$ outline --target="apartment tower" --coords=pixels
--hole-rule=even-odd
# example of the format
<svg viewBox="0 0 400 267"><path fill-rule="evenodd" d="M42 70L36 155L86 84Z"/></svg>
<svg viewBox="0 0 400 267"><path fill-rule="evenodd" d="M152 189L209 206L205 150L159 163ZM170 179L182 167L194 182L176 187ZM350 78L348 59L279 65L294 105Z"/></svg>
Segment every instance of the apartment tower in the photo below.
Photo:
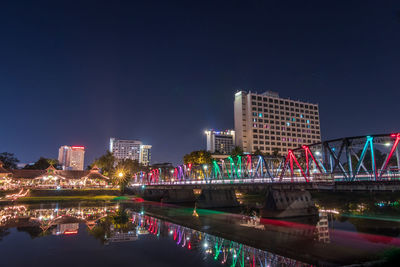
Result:
<svg viewBox="0 0 400 267"><path fill-rule="evenodd" d="M240 91L235 94L234 105L234 117L236 141L236 145L242 147L244 152L252 153L258 150L264 153L272 155L274 154L285 155L289 149L299 148L302 145L315 143L321 141L319 110L318 104L310 103L302 101L279 97L278 93L269 91L262 93Z"/></svg>

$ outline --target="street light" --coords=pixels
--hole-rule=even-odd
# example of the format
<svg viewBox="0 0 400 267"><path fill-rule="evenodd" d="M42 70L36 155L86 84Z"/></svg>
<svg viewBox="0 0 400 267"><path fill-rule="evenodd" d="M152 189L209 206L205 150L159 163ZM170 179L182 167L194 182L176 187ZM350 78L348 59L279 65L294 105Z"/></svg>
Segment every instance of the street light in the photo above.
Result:
<svg viewBox="0 0 400 267"><path fill-rule="evenodd" d="M118 175L119 177L123 177L123 173L121 172L119 172Z"/></svg>

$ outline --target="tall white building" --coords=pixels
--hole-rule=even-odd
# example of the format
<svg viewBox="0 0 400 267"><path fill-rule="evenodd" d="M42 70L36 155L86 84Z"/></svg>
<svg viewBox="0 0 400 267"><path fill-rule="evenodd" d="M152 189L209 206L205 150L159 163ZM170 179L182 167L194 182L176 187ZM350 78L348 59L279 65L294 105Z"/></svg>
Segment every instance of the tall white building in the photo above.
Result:
<svg viewBox="0 0 400 267"><path fill-rule="evenodd" d="M205 130L207 146L207 151L210 151L211 153L224 154L231 154L232 151L235 146L235 131L233 130L220 131L210 130Z"/></svg>
<svg viewBox="0 0 400 267"><path fill-rule="evenodd" d="M311 103L284 98L280 98L278 93L268 91L262 94L251 92L240 91L235 94L234 107L234 118L236 137L236 145L242 147L243 151L250 153L259 150L264 153L272 154L276 151L283 156L289 149L293 149L305 144L320 142L321 138L319 112L318 104Z"/></svg>
<svg viewBox="0 0 400 267"><path fill-rule="evenodd" d="M150 164L151 156L151 150L152 146L150 145L142 145L140 146L139 163L140 163L146 166L148 166Z"/></svg>
<svg viewBox="0 0 400 267"><path fill-rule="evenodd" d="M142 141L136 140L125 140L113 138L110 138L110 152L115 156L117 160L126 159L130 159L135 160L144 165L149 165L151 158L151 145L143 145Z"/></svg>
<svg viewBox="0 0 400 267"><path fill-rule="evenodd" d="M84 160L85 148L82 146L61 146L59 149L58 160L60 165L62 166L63 170L83 170L84 168Z"/></svg>

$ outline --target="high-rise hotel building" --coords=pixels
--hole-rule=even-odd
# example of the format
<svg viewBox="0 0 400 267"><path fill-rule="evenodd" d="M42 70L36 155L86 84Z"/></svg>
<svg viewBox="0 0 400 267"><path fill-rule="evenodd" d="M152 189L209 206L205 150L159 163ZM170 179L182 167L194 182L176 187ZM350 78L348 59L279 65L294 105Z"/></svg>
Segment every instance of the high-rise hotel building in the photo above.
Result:
<svg viewBox="0 0 400 267"><path fill-rule="evenodd" d="M284 98L280 98L278 93L268 91L262 94L251 92L240 91L235 94L234 107L234 118L236 138L236 145L242 147L244 152L251 153L258 150L264 153L272 154L276 151L281 155L285 155L288 150L300 147L302 145L315 143L321 141L319 110L318 104L316 104Z"/></svg>
<svg viewBox="0 0 400 267"><path fill-rule="evenodd" d="M85 148L82 146L61 146L59 149L59 153L58 158L59 164L62 166L63 170L83 170L84 168L84 160Z"/></svg>
<svg viewBox="0 0 400 267"><path fill-rule="evenodd" d="M151 158L151 145L143 145L142 141L134 140L125 140L113 138L110 138L110 152L114 155L117 160L126 159L130 159L135 160L144 165L149 165Z"/></svg>
<svg viewBox="0 0 400 267"><path fill-rule="evenodd" d="M205 131L206 137L207 151L218 154L227 155L231 154L231 153L235 146L235 130L218 131L210 129Z"/></svg>

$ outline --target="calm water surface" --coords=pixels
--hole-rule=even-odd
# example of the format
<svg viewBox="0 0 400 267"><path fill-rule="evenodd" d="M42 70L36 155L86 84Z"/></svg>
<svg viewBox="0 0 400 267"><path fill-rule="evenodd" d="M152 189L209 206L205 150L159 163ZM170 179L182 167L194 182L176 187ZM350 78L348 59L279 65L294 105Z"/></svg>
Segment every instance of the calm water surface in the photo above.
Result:
<svg viewBox="0 0 400 267"><path fill-rule="evenodd" d="M400 247L400 216L397 209L398 205L395 201L380 201L372 200L352 205L344 203L330 205L320 200L320 213L318 217L289 220L258 219L239 214L202 210L150 203L127 203L123 204L103 203L53 203L29 205L12 205L0 207L0 242L1 266L181 266L288 266L337 265L382 260L387 252Z"/></svg>

